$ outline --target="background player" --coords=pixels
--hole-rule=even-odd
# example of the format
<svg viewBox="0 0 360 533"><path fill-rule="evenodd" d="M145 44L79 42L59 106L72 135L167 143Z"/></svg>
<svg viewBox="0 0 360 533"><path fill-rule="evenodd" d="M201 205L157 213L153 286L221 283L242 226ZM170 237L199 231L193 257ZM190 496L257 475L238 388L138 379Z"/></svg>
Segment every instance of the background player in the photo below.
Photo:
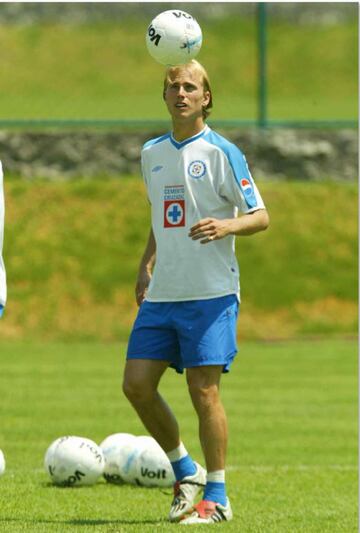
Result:
<svg viewBox="0 0 360 533"><path fill-rule="evenodd" d="M7 292L6 279L6 275L4 262L2 256L4 233L5 207L4 195L3 188L3 173L1 161L0 162L0 317L2 317L4 310L6 302Z"/></svg>
<svg viewBox="0 0 360 533"><path fill-rule="evenodd" d="M142 171L151 205L152 226L140 266L136 288L136 298L140 307L129 342L123 389L145 426L166 452L172 464L177 481L169 518L184 523L213 523L233 518L225 484L225 460L227 441L227 421L219 393L221 372L227 372L236 353L236 325L239 297L239 272L234 250L234 236L250 235L268 228L268 216L263 202L249 171L245 158L238 148L210 129L205 122L212 104L212 94L206 70L195 60L186 65L169 68L166 72L163 96L172 119L173 132L145 143L142 154ZM185 368L190 396L199 420L199 434L208 473L191 458L181 440L177 422L172 412L157 390L161 377L169 366L182 373ZM195 497L204 488L203 500L194 506ZM238 209L244 215L237 217Z"/></svg>

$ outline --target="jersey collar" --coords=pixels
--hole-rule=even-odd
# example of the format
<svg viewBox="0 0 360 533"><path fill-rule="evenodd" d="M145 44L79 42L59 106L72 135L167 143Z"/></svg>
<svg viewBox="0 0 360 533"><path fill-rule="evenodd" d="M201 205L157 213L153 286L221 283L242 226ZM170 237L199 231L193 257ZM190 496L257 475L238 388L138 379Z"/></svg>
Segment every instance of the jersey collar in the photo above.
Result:
<svg viewBox="0 0 360 533"><path fill-rule="evenodd" d="M205 125L204 129L199 133L181 142L177 142L174 138L172 133L171 132L170 139L171 142L175 148L180 149L186 145L200 138L206 134L210 129L208 125Z"/></svg>

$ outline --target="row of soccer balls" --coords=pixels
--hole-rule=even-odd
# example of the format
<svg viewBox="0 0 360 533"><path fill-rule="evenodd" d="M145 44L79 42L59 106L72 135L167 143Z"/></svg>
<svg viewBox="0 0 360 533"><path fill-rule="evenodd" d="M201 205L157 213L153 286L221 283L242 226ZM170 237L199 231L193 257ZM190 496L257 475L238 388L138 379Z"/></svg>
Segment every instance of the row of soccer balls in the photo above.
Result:
<svg viewBox="0 0 360 533"><path fill-rule="evenodd" d="M126 433L118 433L109 436L98 446L95 442L87 438L75 436L66 436L58 438L50 445L45 454L44 465L53 483L60 486L71 486L94 485L102 474L107 482L118 484L128 483L141 486L156 487L167 487L172 486L175 480L171 465L164 451L152 437L146 436L136 436ZM0 477L5 471L5 458L3 453L0 449Z"/></svg>
<svg viewBox="0 0 360 533"><path fill-rule="evenodd" d="M93 485L102 474L107 482L117 484L128 483L141 486L156 487L171 487L175 480L172 468L167 456L155 440L148 436L136 436L126 433L118 433L108 436L99 446L91 439L74 436L66 436L56 439L50 446L45 454L44 465L54 484L62 486L70 486Z"/></svg>

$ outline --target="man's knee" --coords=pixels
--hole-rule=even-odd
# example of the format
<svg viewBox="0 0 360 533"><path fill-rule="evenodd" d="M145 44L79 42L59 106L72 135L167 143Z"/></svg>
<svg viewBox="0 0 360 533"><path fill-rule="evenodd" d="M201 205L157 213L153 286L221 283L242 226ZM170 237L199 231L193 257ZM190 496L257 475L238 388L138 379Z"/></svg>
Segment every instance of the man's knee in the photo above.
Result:
<svg viewBox="0 0 360 533"><path fill-rule="evenodd" d="M142 403L148 401L153 395L156 390L148 381L140 379L136 377L125 375L123 381L122 388L123 392L128 399L132 403Z"/></svg>
<svg viewBox="0 0 360 533"><path fill-rule="evenodd" d="M133 361L127 361L124 374L123 384L122 388L125 395L131 403L144 403L150 401L154 396L157 390L158 384L161 377L166 368L166 364L156 363L146 360L135 360Z"/></svg>
<svg viewBox="0 0 360 533"><path fill-rule="evenodd" d="M196 380L188 380L188 389L193 403L196 408L198 407L204 409L210 408L219 401L219 395L218 386L215 384L210 384L202 383Z"/></svg>
<svg viewBox="0 0 360 533"><path fill-rule="evenodd" d="M196 409L210 409L219 402L219 388L220 378L222 371L222 366L205 366L203 367L191 368L187 370L187 379L188 389L193 403Z"/></svg>
<svg viewBox="0 0 360 533"><path fill-rule="evenodd" d="M196 383L192 383L188 385L190 395L194 404L198 405L205 408L210 407L219 401L219 394L217 386L213 385L207 386L200 386Z"/></svg>

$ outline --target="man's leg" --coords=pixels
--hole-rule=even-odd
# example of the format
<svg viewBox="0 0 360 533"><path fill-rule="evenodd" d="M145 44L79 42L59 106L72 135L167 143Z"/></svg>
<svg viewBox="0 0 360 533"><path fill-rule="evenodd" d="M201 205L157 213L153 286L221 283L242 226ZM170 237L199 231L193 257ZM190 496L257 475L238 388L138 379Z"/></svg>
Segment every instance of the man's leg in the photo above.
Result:
<svg viewBox="0 0 360 533"><path fill-rule="evenodd" d="M219 390L220 377L222 372L223 365L216 365L212 366L205 366L187 369L187 378L190 395L199 419L199 434L208 472L203 499L193 507L192 511L182 518L184 524L211 524L231 520L233 516L230 503L226 495L225 480L225 461L227 442L227 422L225 412L220 399Z"/></svg>
<svg viewBox="0 0 360 533"><path fill-rule="evenodd" d="M167 404L157 390L160 379L168 366L168 362L149 360L132 359L127 361L124 376L123 389L125 394L135 409L146 428L167 454L172 465L177 480L181 480L186 477L194 475L197 470L196 465L188 454L183 444L180 440L178 425L174 415Z"/></svg>
<svg viewBox="0 0 360 533"><path fill-rule="evenodd" d="M225 412L220 397L219 391L220 379L222 372L222 365L215 365L213 366L202 366L187 369L187 378L188 386L192 401L199 418L199 436L205 459L208 472L223 470L225 467L225 460L227 444L227 421Z"/></svg>
<svg viewBox="0 0 360 533"><path fill-rule="evenodd" d="M141 359L132 359L127 360L124 374L123 387L124 393L138 414L144 425L149 432L166 452L176 448L180 445L179 428L176 420L172 412L167 404L157 390L159 382L161 378L168 366L168 362L164 361Z"/></svg>
<svg viewBox="0 0 360 533"><path fill-rule="evenodd" d="M197 493L204 488L206 480L206 472L201 466L194 463L180 439L178 424L172 412L157 390L160 379L168 366L168 362L151 360L131 359L126 362L123 385L123 391L137 412L145 427L167 454L172 465L177 482L174 488L174 497L169 516L170 521L178 521L192 506Z"/></svg>
<svg viewBox="0 0 360 533"><path fill-rule="evenodd" d="M220 398L219 389L220 379L222 372L222 365L214 365L191 368L187 369L187 381L191 398L199 419L199 435L205 459L207 470L207 482L204 495L204 500L215 502L225 506L227 503L225 483L225 461L227 445L227 421L225 411Z"/></svg>

